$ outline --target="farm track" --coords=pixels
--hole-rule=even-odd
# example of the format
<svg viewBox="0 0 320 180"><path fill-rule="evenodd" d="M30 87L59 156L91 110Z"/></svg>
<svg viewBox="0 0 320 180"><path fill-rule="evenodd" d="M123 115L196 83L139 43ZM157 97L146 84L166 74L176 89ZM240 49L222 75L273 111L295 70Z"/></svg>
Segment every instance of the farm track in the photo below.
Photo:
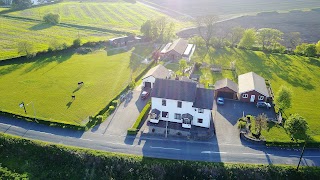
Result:
<svg viewBox="0 0 320 180"><path fill-rule="evenodd" d="M127 34L130 32L116 30L100 28L98 27L94 27L81 25L65 23L59 23L59 24L55 26L57 26L70 28L74 28L84 30L88 30L96 32L104 32L116 34L123 35L123 34ZM33 22L37 22L42 23L43 21L31 18L19 17L7 15L0 15L0 17L2 17L10 19L26 21Z"/></svg>

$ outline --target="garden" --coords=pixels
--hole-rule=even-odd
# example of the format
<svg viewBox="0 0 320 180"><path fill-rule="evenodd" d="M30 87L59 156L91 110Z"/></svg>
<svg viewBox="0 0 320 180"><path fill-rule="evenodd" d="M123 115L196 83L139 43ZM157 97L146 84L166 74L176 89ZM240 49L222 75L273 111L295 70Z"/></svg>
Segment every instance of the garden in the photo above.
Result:
<svg viewBox="0 0 320 180"><path fill-rule="evenodd" d="M133 78L139 76L148 65L140 63L153 52L153 48L147 45L138 45L129 50L119 49L114 50L110 49L98 49L86 54L79 54L72 51L64 51L36 57L31 59L3 61L0 67L0 83L5 85L0 90L0 110L15 114L26 115L32 119L44 119L48 121L77 125L83 125L87 123L90 116L94 116L98 114L100 110L107 106L115 97L131 83L131 71ZM18 105L24 102L26 112Z"/></svg>

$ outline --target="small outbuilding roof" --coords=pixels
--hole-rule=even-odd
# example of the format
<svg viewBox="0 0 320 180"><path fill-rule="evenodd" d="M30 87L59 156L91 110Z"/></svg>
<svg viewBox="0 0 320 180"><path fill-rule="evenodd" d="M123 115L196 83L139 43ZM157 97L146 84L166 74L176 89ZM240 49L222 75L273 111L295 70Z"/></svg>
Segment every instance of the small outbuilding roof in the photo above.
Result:
<svg viewBox="0 0 320 180"><path fill-rule="evenodd" d="M172 50L173 50L180 54L181 55L183 55L188 46L188 41L185 40L181 38L180 38L176 40L175 40L166 51L167 52L171 51Z"/></svg>
<svg viewBox="0 0 320 180"><path fill-rule="evenodd" d="M238 92L238 85L236 83L231 80L227 78L224 79L216 81L215 86L214 84L215 90L221 89L226 87L230 89L235 92Z"/></svg>
<svg viewBox="0 0 320 180"><path fill-rule="evenodd" d="M239 92L240 94L252 91L256 91L261 94L267 97L269 97L269 93L264 78L253 72L248 72L250 73L243 74L238 76Z"/></svg>
<svg viewBox="0 0 320 180"><path fill-rule="evenodd" d="M162 65L160 64L150 69L147 73L142 79L144 79L150 76L153 76L154 78L165 79L169 77L170 75L170 71Z"/></svg>

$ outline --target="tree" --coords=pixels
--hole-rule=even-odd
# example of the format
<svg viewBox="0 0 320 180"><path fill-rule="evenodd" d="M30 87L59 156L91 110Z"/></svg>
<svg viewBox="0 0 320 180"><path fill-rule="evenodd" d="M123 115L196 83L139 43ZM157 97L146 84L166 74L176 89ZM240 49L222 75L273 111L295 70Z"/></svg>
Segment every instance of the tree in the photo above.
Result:
<svg viewBox="0 0 320 180"><path fill-rule="evenodd" d="M78 38L74 40L73 43L73 47L77 47L76 48L81 46L81 40L82 39Z"/></svg>
<svg viewBox="0 0 320 180"><path fill-rule="evenodd" d="M256 30L252 28L250 29L246 29L244 32L243 36L240 41L239 46L248 49L252 48L255 43L256 39Z"/></svg>
<svg viewBox="0 0 320 180"><path fill-rule="evenodd" d="M23 42L19 42L18 45L18 53L23 55L27 55L27 57L31 57L33 55L32 52L34 48L33 44L27 41L21 41Z"/></svg>
<svg viewBox="0 0 320 180"><path fill-rule="evenodd" d="M316 46L315 44L308 44L306 47L305 51L305 55L309 57L313 57L316 56L317 53Z"/></svg>
<svg viewBox="0 0 320 180"><path fill-rule="evenodd" d="M292 99L292 94L293 94L291 90L285 86L281 86L276 95L275 101L277 106L278 106L280 111L286 110L287 109L291 107Z"/></svg>
<svg viewBox="0 0 320 180"><path fill-rule="evenodd" d="M215 33L215 25L218 19L218 17L213 15L208 15L206 16L201 16L197 18L195 23L196 23L200 37L204 40L206 45L207 49L209 49L210 41L213 36Z"/></svg>
<svg viewBox="0 0 320 180"><path fill-rule="evenodd" d="M296 54L305 55L305 51L307 47L308 44L307 43L303 43L297 46L296 47L294 51Z"/></svg>
<svg viewBox="0 0 320 180"><path fill-rule="evenodd" d="M179 62L180 69L182 72L184 76L184 71L187 66L187 63L185 59L181 59Z"/></svg>
<svg viewBox="0 0 320 180"><path fill-rule="evenodd" d="M274 50L275 49L282 39L282 37L283 33L280 31L276 29L268 28L261 28L263 29L259 29L257 33L257 38L258 42L262 45L262 49L264 50L266 46L270 48L271 46Z"/></svg>
<svg viewBox="0 0 320 180"><path fill-rule="evenodd" d="M320 40L319 40L316 45L317 54L320 54Z"/></svg>
<svg viewBox="0 0 320 180"><path fill-rule="evenodd" d="M267 122L268 118L267 118L266 114L262 113L263 114L259 114L255 119L255 129L258 136L262 135L261 134L262 129L266 129L267 127Z"/></svg>
<svg viewBox="0 0 320 180"><path fill-rule="evenodd" d="M242 27L238 26L239 27L234 27L232 28L230 33L229 34L230 42L232 47L233 47L240 42L241 39L243 35L245 30Z"/></svg>
<svg viewBox="0 0 320 180"><path fill-rule="evenodd" d="M50 48L51 52L53 50L61 50L63 48L61 44L60 44L58 40L54 39L56 40L52 40L49 45L48 52Z"/></svg>
<svg viewBox="0 0 320 180"><path fill-rule="evenodd" d="M308 137L307 136L308 125L306 121L303 117L298 114L292 114L285 122L285 123L284 127L287 132L293 140L297 140L299 139L304 140Z"/></svg>
<svg viewBox="0 0 320 180"><path fill-rule="evenodd" d="M12 3L12 9L23 9L31 7L33 3L32 2L31 0L13 0Z"/></svg>
<svg viewBox="0 0 320 180"><path fill-rule="evenodd" d="M49 24L55 24L53 25L60 23L60 15L58 14L57 14L50 13L46 14L43 18L44 21Z"/></svg>
<svg viewBox="0 0 320 180"><path fill-rule="evenodd" d="M296 48L296 46L298 46L301 42L300 32L290 32L285 39L286 39L287 42L292 50Z"/></svg>
<svg viewBox="0 0 320 180"><path fill-rule="evenodd" d="M140 29L140 32L145 36L149 38L152 38L152 25L151 20L147 20L147 21L143 23Z"/></svg>

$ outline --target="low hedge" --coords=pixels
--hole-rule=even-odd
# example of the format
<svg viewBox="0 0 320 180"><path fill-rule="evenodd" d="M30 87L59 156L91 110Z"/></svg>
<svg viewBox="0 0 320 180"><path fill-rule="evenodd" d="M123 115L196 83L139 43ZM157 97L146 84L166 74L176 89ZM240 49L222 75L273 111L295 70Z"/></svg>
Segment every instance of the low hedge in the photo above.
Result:
<svg viewBox="0 0 320 180"><path fill-rule="evenodd" d="M132 127L127 130L127 134L133 135L131 134L137 134L138 130L142 125L141 123L143 123L145 119L146 118L147 118L148 113L150 110L151 106L151 102L149 101L142 110L139 115Z"/></svg>
<svg viewBox="0 0 320 180"><path fill-rule="evenodd" d="M8 180L10 179L14 180L23 179L28 179L28 175L26 174L22 174L14 172L5 167L2 167L0 163L0 179L4 179Z"/></svg>
<svg viewBox="0 0 320 180"><path fill-rule="evenodd" d="M71 147L28 140L0 133L0 154L1 164L12 172L22 174L27 174L29 179L112 179L119 179L123 180L130 179L155 179L159 180L166 179L235 179L239 180L258 179L297 179L301 180L305 179L309 180L316 179L320 179L320 167L313 167L303 166L296 172L296 166L280 165L263 165L241 164L218 163L161 159L107 152Z"/></svg>

